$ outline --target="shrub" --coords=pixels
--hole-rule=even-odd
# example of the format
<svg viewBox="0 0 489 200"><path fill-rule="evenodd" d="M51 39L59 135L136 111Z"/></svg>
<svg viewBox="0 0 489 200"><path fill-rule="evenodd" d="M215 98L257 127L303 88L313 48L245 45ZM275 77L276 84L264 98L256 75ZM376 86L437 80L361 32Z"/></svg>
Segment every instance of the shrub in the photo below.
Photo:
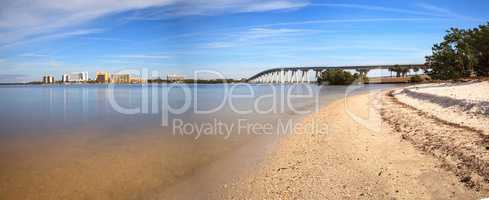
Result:
<svg viewBox="0 0 489 200"><path fill-rule="evenodd" d="M410 79L410 82L415 83L423 82L424 80L421 76L417 75L414 75L416 76L412 76Z"/></svg>
<svg viewBox="0 0 489 200"><path fill-rule="evenodd" d="M357 73L353 74L347 71L346 71L339 69L332 69L330 70L323 71L319 79L320 84L321 83L323 82L327 82L331 85L347 85L351 84L362 77ZM366 76L362 78L366 79Z"/></svg>

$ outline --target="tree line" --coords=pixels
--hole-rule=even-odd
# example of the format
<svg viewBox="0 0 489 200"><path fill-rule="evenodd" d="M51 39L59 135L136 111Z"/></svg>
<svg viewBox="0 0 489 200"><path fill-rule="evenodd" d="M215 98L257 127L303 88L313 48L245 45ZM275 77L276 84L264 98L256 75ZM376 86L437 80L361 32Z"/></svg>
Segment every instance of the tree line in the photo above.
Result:
<svg viewBox="0 0 489 200"><path fill-rule="evenodd" d="M432 55L426 57L426 65L430 68L426 73L434 79L441 79L443 80L463 78L473 76L489 76L489 23L476 28L470 29L465 29L451 28L444 37L442 42L435 44L432 49Z"/></svg>

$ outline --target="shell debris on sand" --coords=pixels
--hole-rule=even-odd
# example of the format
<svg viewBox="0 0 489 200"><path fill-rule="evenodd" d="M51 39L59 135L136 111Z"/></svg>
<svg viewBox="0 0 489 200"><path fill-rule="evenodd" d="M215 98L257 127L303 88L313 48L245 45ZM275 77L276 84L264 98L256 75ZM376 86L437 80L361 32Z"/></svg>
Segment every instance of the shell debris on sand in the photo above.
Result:
<svg viewBox="0 0 489 200"><path fill-rule="evenodd" d="M372 100L372 95L362 94L339 100L327 105L318 112L309 117L301 123L310 123L317 120L322 124L329 127L328 134L316 134L299 130L294 134L284 137L255 173L241 179L234 189L222 192L220 197L230 199L380 199L477 199L488 195L482 191L477 191L467 188L454 173L441 167L444 162L415 148L412 144L399 139L400 137L389 123L383 123L382 128L378 131L371 129L355 120L348 114L347 110L360 116L368 116L371 107L380 108L384 105L371 105L377 103L381 103L385 100ZM373 98L387 98L381 92ZM380 111L378 111L374 119L381 120Z"/></svg>
<svg viewBox="0 0 489 200"><path fill-rule="evenodd" d="M442 162L442 167L453 172L459 177L459 181L463 183L468 187L486 194L489 190L489 151L487 151L489 145L487 132L487 114L475 114L462 108L468 104L472 104L483 107L487 102L488 96L487 90L489 86L488 82L475 82L477 83L416 85L388 93L381 112L383 119L391 125L395 132L421 150L432 154ZM455 102L460 102L458 106Z"/></svg>
<svg viewBox="0 0 489 200"><path fill-rule="evenodd" d="M410 106L416 109L434 116L439 119L447 122L477 130L489 136L489 82L485 81L480 82L458 83L426 84L416 85L397 90L392 95L400 102Z"/></svg>

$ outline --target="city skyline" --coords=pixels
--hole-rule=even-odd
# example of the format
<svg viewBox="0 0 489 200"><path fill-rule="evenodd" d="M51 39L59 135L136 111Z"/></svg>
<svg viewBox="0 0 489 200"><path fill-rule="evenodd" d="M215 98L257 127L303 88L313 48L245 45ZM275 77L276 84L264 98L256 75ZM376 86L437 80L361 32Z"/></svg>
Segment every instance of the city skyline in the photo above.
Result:
<svg viewBox="0 0 489 200"><path fill-rule="evenodd" d="M91 74L101 70L114 72L127 69L145 69L158 71L162 74L179 74L190 76L194 70L214 70L222 73L228 78L245 78L271 67L298 65L344 65L408 63L424 63L424 56L431 54L431 45L441 40L445 30L451 27L473 27L487 22L489 5L486 1L474 1L470 5L460 1L393 1L380 3L376 1L305 1L283 0L258 1L250 0L216 1L149 1L133 2L107 1L101 4L96 1L85 1L69 4L57 1L27 3L27 1L3 2L0 11L0 63L2 67L0 82L23 82L37 80L46 73L58 77L69 71L87 71Z"/></svg>

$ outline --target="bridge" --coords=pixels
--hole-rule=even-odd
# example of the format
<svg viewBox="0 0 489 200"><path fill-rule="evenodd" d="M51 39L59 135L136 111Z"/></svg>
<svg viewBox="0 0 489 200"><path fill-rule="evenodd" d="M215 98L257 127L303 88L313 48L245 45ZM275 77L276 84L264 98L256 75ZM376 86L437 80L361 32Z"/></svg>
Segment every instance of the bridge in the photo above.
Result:
<svg viewBox="0 0 489 200"><path fill-rule="evenodd" d="M417 68L420 69L425 68L425 64L400 64L396 65L370 65L348 66L315 66L295 67L291 67L275 68L266 70L259 73L249 78L247 81L251 83L308 83L312 82L310 77L314 75L314 79L316 82L323 71L331 69L354 70L358 72L362 75L366 75L369 70L378 69L390 69L398 67L402 69L413 69ZM313 74L311 75L311 71Z"/></svg>

